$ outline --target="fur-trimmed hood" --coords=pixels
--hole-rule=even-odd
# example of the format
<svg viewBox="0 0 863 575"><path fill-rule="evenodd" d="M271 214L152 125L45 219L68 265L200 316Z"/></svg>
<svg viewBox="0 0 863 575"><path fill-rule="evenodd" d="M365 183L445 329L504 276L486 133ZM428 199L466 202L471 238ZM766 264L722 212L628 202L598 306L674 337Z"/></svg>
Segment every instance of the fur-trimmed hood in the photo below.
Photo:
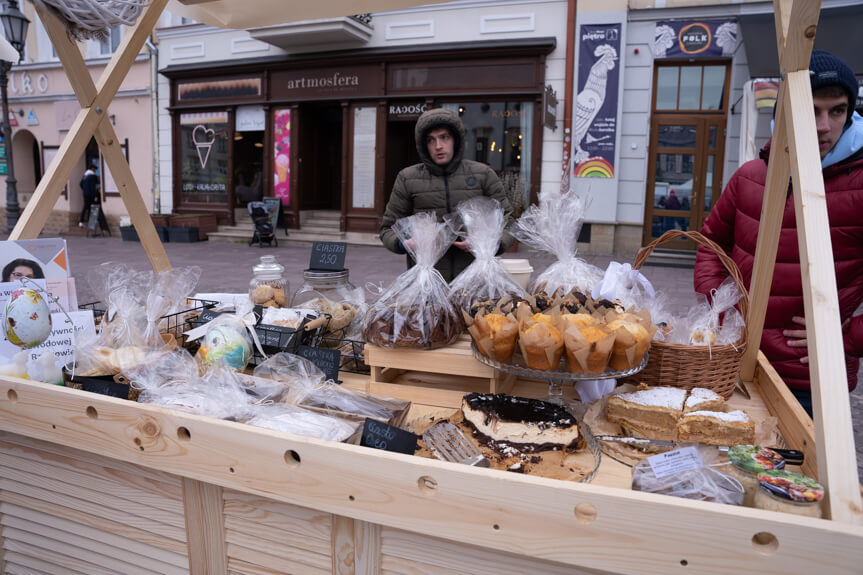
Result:
<svg viewBox="0 0 863 575"><path fill-rule="evenodd" d="M465 135L465 128L457 113L449 109L437 108L425 111L417 121L415 128L416 149L423 163L433 175L440 175L453 173L463 159ZM438 166L430 157L425 140L428 133L432 128L444 127L449 128L455 138L453 159L445 166Z"/></svg>

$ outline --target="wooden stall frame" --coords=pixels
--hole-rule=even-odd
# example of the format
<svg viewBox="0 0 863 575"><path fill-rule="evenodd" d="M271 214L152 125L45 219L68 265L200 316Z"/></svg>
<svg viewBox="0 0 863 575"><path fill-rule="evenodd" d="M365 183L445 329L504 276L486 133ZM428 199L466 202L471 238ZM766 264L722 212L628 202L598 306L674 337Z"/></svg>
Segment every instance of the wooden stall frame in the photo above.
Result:
<svg viewBox="0 0 863 575"><path fill-rule="evenodd" d="M226 573L225 530L220 511L225 489L332 513L333 573L372 573L380 571L380 530L391 528L536 559L539 570L546 560L580 568L582 573L668 574L685 568L698 573L760 572L767 573L809 572L858 573L863 562L863 515L858 488L841 342L824 192L814 134L807 67L821 2L774 0L783 74L773 150L781 159L770 162L765 210L783 193L789 169L793 175L810 341L815 420L813 427L769 364L755 352L763 321L778 235L777 210L765 211L752 292L751 349L743 375L761 394L791 445L805 450L810 463L817 452L817 474L829 493L826 520L634 492L595 483L583 484L509 474L290 435L10 377L0 378L0 439L42 441L182 477L189 569L195 575ZM96 133L154 269L166 269L169 264L142 201L104 112L167 0L154 0L114 56L96 88L60 23L41 13L83 108L13 234L12 239L36 236L90 135Z"/></svg>

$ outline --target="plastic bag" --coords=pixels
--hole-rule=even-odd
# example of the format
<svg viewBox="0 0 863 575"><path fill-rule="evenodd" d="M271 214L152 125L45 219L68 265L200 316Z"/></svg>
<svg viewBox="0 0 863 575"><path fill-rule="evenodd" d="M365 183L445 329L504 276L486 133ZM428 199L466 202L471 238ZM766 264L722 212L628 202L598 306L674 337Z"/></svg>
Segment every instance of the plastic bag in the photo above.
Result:
<svg viewBox="0 0 863 575"><path fill-rule="evenodd" d="M75 372L80 375L105 375L123 372L144 359L149 351L165 346L161 333L167 324L164 316L180 312L186 305L186 299L195 287L200 276L200 268L195 266L165 270L157 274L151 271L140 272L131 269L123 264L105 263L88 272L88 280L95 296L107 307L96 336L82 335L75 343Z"/></svg>
<svg viewBox="0 0 863 575"><path fill-rule="evenodd" d="M454 342L465 329L461 314L449 300L449 287L434 266L456 237L448 224L437 222L433 213L420 213L396 221L392 229L417 264L400 275L386 292L369 309L363 321L363 335L366 342L383 347L405 347L431 349L448 345Z"/></svg>
<svg viewBox="0 0 863 575"><path fill-rule="evenodd" d="M633 308L638 309L649 308L656 297L656 293L650 281L638 270L633 269L630 264L610 261L600 282L594 286L591 295L594 300L604 299L612 301L618 300L625 309Z"/></svg>
<svg viewBox="0 0 863 575"><path fill-rule="evenodd" d="M659 478L657 478L650 464L650 458L644 459L633 467L632 478L632 490L664 494L683 498L737 505L742 505L744 497L744 489L738 480L723 472L729 465L728 461L719 457L716 447L698 446L697 449L703 463L702 467L682 471Z"/></svg>
<svg viewBox="0 0 863 575"><path fill-rule="evenodd" d="M558 259L533 281L531 290L535 293L545 291L549 296L564 295L574 290L587 294L591 293L595 285L601 281L603 273L599 268L577 257L577 241L588 203L573 192L561 194L555 190L540 194L538 204L531 205L516 222L512 234L516 238L536 250L554 255Z"/></svg>
<svg viewBox="0 0 863 575"><path fill-rule="evenodd" d="M505 213L497 200L484 196L479 196L460 203L457 208L457 217L448 220L455 233L464 238L470 251L474 256L475 260L450 283L452 302L465 311L469 311L473 302L486 302L495 303L505 296L514 297L524 297L524 291L515 279L503 266L496 256L506 224Z"/></svg>
<svg viewBox="0 0 863 575"><path fill-rule="evenodd" d="M273 430L326 440L339 441L344 441L354 435L359 429L361 422L354 422L323 414L310 411L294 405L284 404L276 405L260 405L253 408L250 417L243 422L247 424Z"/></svg>
<svg viewBox="0 0 863 575"><path fill-rule="evenodd" d="M197 353L199 360L206 366L212 365L218 362L223 362L232 369L240 371L245 368L251 357L253 341L246 324L240 316L232 314L222 314L206 324L206 330Z"/></svg>
<svg viewBox="0 0 863 575"><path fill-rule="evenodd" d="M145 365L132 369L130 377L130 385L140 391L138 401L191 413L223 419L238 421L249 417L251 408L251 399L240 383L236 373L223 363L214 366L201 377L194 359L183 348L172 351L164 352Z"/></svg>
<svg viewBox="0 0 863 575"><path fill-rule="evenodd" d="M281 391L277 394L276 387L263 384L267 391L250 391L258 397L262 397L266 393L275 401L296 404L300 403L309 393L324 385L326 377L323 371L310 361L302 357L288 353L276 353L254 368L253 377L260 382L267 381L276 382ZM255 383L256 387L261 384Z"/></svg>

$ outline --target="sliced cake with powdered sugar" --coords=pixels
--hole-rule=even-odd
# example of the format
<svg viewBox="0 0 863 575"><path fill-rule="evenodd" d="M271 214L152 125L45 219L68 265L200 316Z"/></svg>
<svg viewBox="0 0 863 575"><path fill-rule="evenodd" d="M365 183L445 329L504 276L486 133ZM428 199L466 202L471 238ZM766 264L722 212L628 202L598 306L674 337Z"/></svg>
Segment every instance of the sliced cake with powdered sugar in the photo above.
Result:
<svg viewBox="0 0 863 575"><path fill-rule="evenodd" d="M741 444L753 444L755 440L755 425L747 413L739 410L728 412L706 411L694 411L683 415L680 419L677 426L679 440L718 445L731 446Z"/></svg>

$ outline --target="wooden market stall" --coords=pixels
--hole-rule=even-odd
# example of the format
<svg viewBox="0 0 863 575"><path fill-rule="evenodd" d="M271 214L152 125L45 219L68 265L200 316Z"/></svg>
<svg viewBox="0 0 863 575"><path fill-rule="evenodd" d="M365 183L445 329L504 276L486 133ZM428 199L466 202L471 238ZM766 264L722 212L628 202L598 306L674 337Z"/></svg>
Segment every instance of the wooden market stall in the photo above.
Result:
<svg viewBox="0 0 863 575"><path fill-rule="evenodd" d="M494 471L296 436L15 378L0 378L0 543L4 572L46 574L226 574L271 575L285 573L605 573L638 574L760 572L854 574L863 566L863 520L852 434L823 185L817 165L808 65L820 2L775 0L783 73L752 295L749 346L741 375L751 394L747 409L775 415L788 445L806 451L806 472L817 476L827 489L826 520L629 491L629 468L605 458L592 482L578 483ZM86 141L95 133L154 269L170 266L104 111L167 0L154 0L128 35L98 83L94 84L59 20L41 13L83 107L77 119L11 238L36 237ZM757 349L778 240L779 219L789 173L793 173L806 298L815 416L814 426ZM487 386L514 385L515 392L535 393L527 382L500 381L478 369ZM361 389L393 383L345 374L345 385ZM429 403L416 407L418 415L433 412Z"/></svg>

